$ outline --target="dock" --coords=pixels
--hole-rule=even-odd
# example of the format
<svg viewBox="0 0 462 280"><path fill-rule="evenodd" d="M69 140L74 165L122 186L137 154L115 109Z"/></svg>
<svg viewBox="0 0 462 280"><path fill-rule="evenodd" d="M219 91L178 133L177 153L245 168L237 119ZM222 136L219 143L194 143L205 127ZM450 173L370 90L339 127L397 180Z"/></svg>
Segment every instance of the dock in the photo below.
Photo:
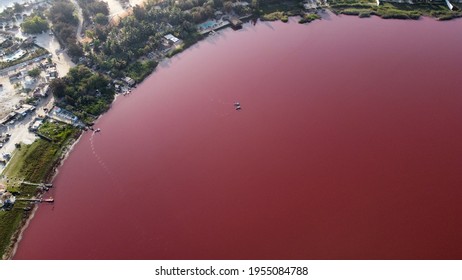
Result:
<svg viewBox="0 0 462 280"><path fill-rule="evenodd" d="M242 28L242 22L239 18L233 17L234 18L230 18L229 21L231 25L232 28L234 29L238 29Z"/></svg>
<svg viewBox="0 0 462 280"><path fill-rule="evenodd" d="M54 186L50 183L35 183L26 181L22 181L21 184L29 185L33 186L44 187L50 188Z"/></svg>
<svg viewBox="0 0 462 280"><path fill-rule="evenodd" d="M24 201L38 203L43 203L41 202L50 203L54 203L54 199L53 198L41 199L33 198L29 199L23 198L19 198L15 200L18 201Z"/></svg>

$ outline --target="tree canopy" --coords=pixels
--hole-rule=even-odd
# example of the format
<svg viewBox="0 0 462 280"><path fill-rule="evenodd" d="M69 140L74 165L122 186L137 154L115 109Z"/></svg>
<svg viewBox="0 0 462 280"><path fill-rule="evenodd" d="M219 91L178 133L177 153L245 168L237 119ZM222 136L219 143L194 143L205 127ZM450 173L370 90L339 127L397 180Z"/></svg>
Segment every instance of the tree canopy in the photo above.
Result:
<svg viewBox="0 0 462 280"><path fill-rule="evenodd" d="M31 34L36 34L41 33L45 31L49 28L47 20L37 15L34 15L34 16L26 18L24 22L21 25L23 32Z"/></svg>
<svg viewBox="0 0 462 280"><path fill-rule="evenodd" d="M53 94L57 99L58 105L68 109L81 118L86 119L87 115L99 115L108 109L113 99L114 93L112 88L108 87L110 80L105 76L99 73L95 73L85 66L80 65L70 69L66 77L54 79L50 84L50 88Z"/></svg>

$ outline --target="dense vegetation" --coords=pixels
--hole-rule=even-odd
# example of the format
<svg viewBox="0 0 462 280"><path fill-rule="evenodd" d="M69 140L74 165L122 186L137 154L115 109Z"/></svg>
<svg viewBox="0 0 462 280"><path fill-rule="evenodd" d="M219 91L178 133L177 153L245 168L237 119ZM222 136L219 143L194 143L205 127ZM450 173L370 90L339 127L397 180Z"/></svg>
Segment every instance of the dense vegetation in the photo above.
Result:
<svg viewBox="0 0 462 280"><path fill-rule="evenodd" d="M193 44L200 38L195 25L213 17L217 10L233 10L239 14L250 13L250 8L244 8L240 6L233 7L232 1L214 0L183 0L175 1L171 0L161 1L149 0L143 7L135 6L132 14L120 21L116 26L106 26L100 24L86 34L92 39L91 45L84 47L92 61L104 71L111 71L114 77L121 77L129 74L132 70L129 66L140 58L149 54L163 49L162 42L164 35L170 33L182 39L186 46ZM181 51L182 47L180 46L171 53ZM94 20L99 21L99 16ZM137 77L132 77L137 81Z"/></svg>
<svg viewBox="0 0 462 280"><path fill-rule="evenodd" d="M133 11L133 15L127 17L121 21L119 25L108 28L96 28L92 51L93 58L103 70L110 70L116 73L120 72L127 68L129 64L133 62L140 57L158 49L162 44L162 39L165 34L171 33L185 40L191 40L196 41L196 29L191 15L174 6L157 9L154 2L150 2L144 7L134 7Z"/></svg>
<svg viewBox="0 0 462 280"><path fill-rule="evenodd" d="M132 78L137 82L141 82L146 77L154 70L158 63L152 60L142 61L137 61L130 65L127 70L128 76Z"/></svg>
<svg viewBox="0 0 462 280"><path fill-rule="evenodd" d="M75 6L67 0L55 0L50 8L48 13L48 17L53 25L53 29L55 34L58 38L61 44L70 48L68 49L75 48L77 44L76 37L77 27L79 22L77 17L75 15ZM72 55L72 51L70 54Z"/></svg>
<svg viewBox="0 0 462 280"><path fill-rule="evenodd" d="M114 92L111 85L111 80L103 74L94 72L82 65L70 69L69 73L64 77L53 80L50 84L50 88L56 99L57 105L62 107L74 113L81 119L86 121L90 121L92 116L96 116L104 112L109 108L114 96Z"/></svg>
<svg viewBox="0 0 462 280"><path fill-rule="evenodd" d="M89 20L93 17L95 17L99 14L107 19L107 17L109 14L109 10L108 5L106 2L94 0L78 0L79 5L82 9L83 16L85 20Z"/></svg>
<svg viewBox="0 0 462 280"><path fill-rule="evenodd" d="M23 23L21 25L23 32L31 34L37 34L41 33L45 31L49 28L47 20L45 18L38 15L34 15L25 19Z"/></svg>

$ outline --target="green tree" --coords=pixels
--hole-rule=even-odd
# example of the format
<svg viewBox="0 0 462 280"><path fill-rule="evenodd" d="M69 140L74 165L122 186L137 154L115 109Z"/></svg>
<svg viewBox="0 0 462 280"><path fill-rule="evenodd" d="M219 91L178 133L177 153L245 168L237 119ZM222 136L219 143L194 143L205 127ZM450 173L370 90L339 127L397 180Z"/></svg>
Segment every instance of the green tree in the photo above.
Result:
<svg viewBox="0 0 462 280"><path fill-rule="evenodd" d="M108 22L108 17L101 13L97 13L94 19L94 21L98 24L102 25L106 25Z"/></svg>
<svg viewBox="0 0 462 280"><path fill-rule="evenodd" d="M49 85L50 88L53 95L58 98L62 98L64 96L66 87L66 84L64 80L60 78L59 78L52 80Z"/></svg>
<svg viewBox="0 0 462 280"><path fill-rule="evenodd" d="M28 75L34 78L38 77L40 75L41 71L41 69L37 67L38 68L31 69L33 70L28 71Z"/></svg>
<svg viewBox="0 0 462 280"><path fill-rule="evenodd" d="M95 32L92 30L87 30L85 31L86 37L87 37L91 39L93 39L95 36Z"/></svg>
<svg viewBox="0 0 462 280"><path fill-rule="evenodd" d="M108 4L102 1L97 1L93 3L89 5L88 4L88 8L91 13L95 15L99 13L101 13L107 16L108 14L109 16L109 11Z"/></svg>
<svg viewBox="0 0 462 280"><path fill-rule="evenodd" d="M43 18L37 15L35 15L35 16L27 18L21 25L23 32L31 34L36 34L41 33L44 31L48 30L48 22Z"/></svg>
<svg viewBox="0 0 462 280"><path fill-rule="evenodd" d="M75 57L79 57L83 55L83 51L81 47L77 44L73 42L68 44L68 54L71 56Z"/></svg>
<svg viewBox="0 0 462 280"><path fill-rule="evenodd" d="M55 1L49 11L48 16L50 19L54 24L59 23L67 23L73 25L78 25L78 19L74 14L75 8L73 4L68 2L57 0L59 1Z"/></svg>

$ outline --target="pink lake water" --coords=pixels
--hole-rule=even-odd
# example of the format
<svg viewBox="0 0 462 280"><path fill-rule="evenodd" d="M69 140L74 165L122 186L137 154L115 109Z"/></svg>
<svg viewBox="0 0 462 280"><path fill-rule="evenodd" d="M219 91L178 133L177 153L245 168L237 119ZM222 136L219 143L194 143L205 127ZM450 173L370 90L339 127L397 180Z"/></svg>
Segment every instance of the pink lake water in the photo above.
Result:
<svg viewBox="0 0 462 280"><path fill-rule="evenodd" d="M51 194L56 200L55 205L41 205L22 238L15 259L462 259L462 211L462 20L439 22L429 19L414 21L384 20L327 15L321 20L302 26L293 19L287 24L278 22L247 24L239 32L228 29L199 43L162 65L129 96L119 98L97 124L103 130L97 134L85 133L59 171ZM242 111L234 111L234 101L241 102Z"/></svg>

